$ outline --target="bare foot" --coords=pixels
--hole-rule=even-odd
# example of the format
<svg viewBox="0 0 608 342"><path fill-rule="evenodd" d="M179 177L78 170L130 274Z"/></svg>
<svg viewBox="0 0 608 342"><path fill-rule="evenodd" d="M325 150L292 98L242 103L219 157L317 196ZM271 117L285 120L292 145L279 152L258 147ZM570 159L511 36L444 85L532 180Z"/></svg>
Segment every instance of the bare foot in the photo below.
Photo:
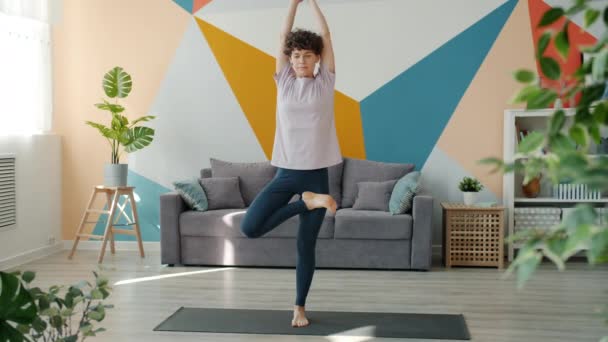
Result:
<svg viewBox="0 0 608 342"><path fill-rule="evenodd" d="M318 194L310 191L306 191L302 193L302 199L306 204L307 208L310 210L317 208L321 208L323 207L329 209L332 213L336 213L337 205L334 199L330 195L324 194Z"/></svg>
<svg viewBox="0 0 608 342"><path fill-rule="evenodd" d="M305 315L305 310L303 306L299 306L295 305L294 308L294 316L292 322L292 327L303 327L309 325L309 322Z"/></svg>

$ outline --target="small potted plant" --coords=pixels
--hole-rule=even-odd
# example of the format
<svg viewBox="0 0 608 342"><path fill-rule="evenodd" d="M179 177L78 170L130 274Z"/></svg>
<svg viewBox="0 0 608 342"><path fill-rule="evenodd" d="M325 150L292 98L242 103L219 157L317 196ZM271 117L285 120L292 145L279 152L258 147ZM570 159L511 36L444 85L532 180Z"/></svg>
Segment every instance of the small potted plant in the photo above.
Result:
<svg viewBox="0 0 608 342"><path fill-rule="evenodd" d="M477 193L483 189L483 186L477 179L469 177L464 177L459 184L459 188L462 192L464 197L464 203L467 205L472 205L476 202L477 198Z"/></svg>
<svg viewBox="0 0 608 342"><path fill-rule="evenodd" d="M131 122L123 114L125 108L118 103L118 98L126 98L132 90L132 81L131 76L120 67L115 67L105 74L102 84L105 94L111 98L117 98L115 103L111 103L104 99L102 103L94 104L98 108L107 111L111 114L111 123L109 127L95 122L87 121L85 123L97 129L108 141L111 147L111 162L105 164L104 171L104 186L127 186L128 163L120 163L120 146L124 146L124 151L128 153L134 152L147 146L152 142L154 134L154 129L142 126L134 126L139 122L144 122L155 118L155 116L143 116Z"/></svg>

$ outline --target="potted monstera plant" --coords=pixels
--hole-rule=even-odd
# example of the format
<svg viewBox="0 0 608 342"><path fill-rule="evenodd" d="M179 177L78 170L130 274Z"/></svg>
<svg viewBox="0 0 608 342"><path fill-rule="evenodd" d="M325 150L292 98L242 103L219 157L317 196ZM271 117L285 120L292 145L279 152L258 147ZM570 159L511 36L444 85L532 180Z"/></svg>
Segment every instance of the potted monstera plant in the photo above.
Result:
<svg viewBox="0 0 608 342"><path fill-rule="evenodd" d="M87 120L85 123L97 129L107 140L111 147L111 162L104 165L104 186L127 186L128 163L120 163L121 145L125 153L135 152L147 146L152 142L154 134L154 129L143 126L136 126L137 123L148 121L156 117L151 115L143 116L130 122L124 114L125 108L118 103L118 99L126 98L132 90L132 77L122 68L117 66L107 72L104 76L102 84L105 93L110 99L115 99L114 104L105 99L100 103L95 104L96 107L108 112L111 116L111 121L109 126Z"/></svg>

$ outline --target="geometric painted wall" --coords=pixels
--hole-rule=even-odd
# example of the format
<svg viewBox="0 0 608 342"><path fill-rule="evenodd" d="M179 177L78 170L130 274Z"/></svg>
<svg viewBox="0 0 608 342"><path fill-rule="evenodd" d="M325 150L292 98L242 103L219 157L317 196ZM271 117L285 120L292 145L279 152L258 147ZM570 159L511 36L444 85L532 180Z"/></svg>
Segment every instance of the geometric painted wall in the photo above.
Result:
<svg viewBox="0 0 608 342"><path fill-rule="evenodd" d="M464 176L477 176L486 186L481 199L500 201L503 177L478 164L477 160L490 156L502 156L502 114L518 85L512 80L511 71L520 67L534 68L534 52L529 3L523 0L427 0L420 2L397 0L324 0L322 6L331 29L336 61L335 114L339 142L343 156L390 162L412 162L422 173L423 190L434 196L437 203L446 200L461 200L456 184ZM190 16L147 110L148 114L157 116L149 125L157 130L151 146L128 156L129 182L136 187L144 241L159 241L158 196L172 189L171 181L197 176L202 167L207 167L209 157L235 161L257 161L270 159L274 139L276 86L273 80L278 31L285 16L285 0L250 1L246 0L175 0L174 5ZM294 27L317 28L310 9L305 2L300 6ZM440 236L437 229L434 234L436 244ZM127 241L131 237L116 236Z"/></svg>

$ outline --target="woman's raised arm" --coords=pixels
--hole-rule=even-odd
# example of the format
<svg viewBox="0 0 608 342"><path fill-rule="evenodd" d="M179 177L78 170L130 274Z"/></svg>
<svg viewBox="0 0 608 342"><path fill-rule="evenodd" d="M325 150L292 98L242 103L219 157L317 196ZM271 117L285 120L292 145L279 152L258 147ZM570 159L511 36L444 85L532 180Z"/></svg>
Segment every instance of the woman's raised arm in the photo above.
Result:
<svg viewBox="0 0 608 342"><path fill-rule="evenodd" d="M323 40L323 48L321 58L321 62L333 73L335 73L335 66L334 55L330 32L329 27L325 18L316 0L310 0L310 3L318 23L320 27L320 34Z"/></svg>
<svg viewBox="0 0 608 342"><path fill-rule="evenodd" d="M285 44L286 39L287 35L291 32L293 26L296 13L298 5L302 0L289 0L289 6L287 15L285 19L284 24L280 32L279 37L279 48L277 52L276 59L276 73L279 73L288 62L289 64L289 57L284 54Z"/></svg>

